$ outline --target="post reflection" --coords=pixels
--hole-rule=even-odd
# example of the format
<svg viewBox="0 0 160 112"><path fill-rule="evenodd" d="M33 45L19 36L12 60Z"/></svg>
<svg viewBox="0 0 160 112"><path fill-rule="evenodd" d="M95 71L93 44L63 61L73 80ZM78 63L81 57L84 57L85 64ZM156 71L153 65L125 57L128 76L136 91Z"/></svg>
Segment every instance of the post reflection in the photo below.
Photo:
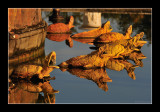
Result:
<svg viewBox="0 0 160 112"><path fill-rule="evenodd" d="M52 89L54 88L50 85L50 81L46 81L35 79L34 82L32 78L32 81L28 81L23 79L13 78L8 82L10 82L9 85L10 85L9 88L9 103L39 103L55 103L55 93L58 93L59 91ZM43 95L39 93L43 93L45 95Z"/></svg>
<svg viewBox="0 0 160 112"><path fill-rule="evenodd" d="M84 12L83 17L83 23L82 28L96 28L101 26L101 13L99 12Z"/></svg>
<svg viewBox="0 0 160 112"><path fill-rule="evenodd" d="M50 72L51 72L56 68L60 68L57 66L55 66L56 62L56 54L53 50L51 53L46 56L43 55L45 54L40 54L35 58L30 58L30 61L29 59L18 63L15 62L15 63L10 64L9 69L10 70L9 75L9 94L8 99L9 97L9 103L55 103L55 93L59 93L59 91L53 89L53 84L51 87L50 82L50 80L54 80L56 78L54 77L50 77ZM33 55L29 56L30 57ZM44 95L41 94L43 93Z"/></svg>

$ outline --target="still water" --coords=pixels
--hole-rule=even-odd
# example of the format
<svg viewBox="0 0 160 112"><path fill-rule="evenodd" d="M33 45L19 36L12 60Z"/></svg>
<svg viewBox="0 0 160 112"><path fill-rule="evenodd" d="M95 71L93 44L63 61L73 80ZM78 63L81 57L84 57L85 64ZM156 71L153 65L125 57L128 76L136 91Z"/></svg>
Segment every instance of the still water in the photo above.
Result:
<svg viewBox="0 0 160 112"><path fill-rule="evenodd" d="M110 21L113 30L111 31L114 32L125 33L125 32L129 25L133 25L133 32L131 36L132 37L141 32L144 32L144 36L143 39L148 42L141 48L142 54L148 58L142 60L144 66L135 68L134 72L136 79L134 80L130 77L128 75L127 71L124 69L120 71L112 70L107 68L103 69L96 69L88 71L79 70L78 72L74 71L75 70L64 71L60 69L55 69L50 73L51 77L55 76L56 79L50 81L50 84L54 89L59 91L59 93L55 93L55 103L58 104L74 103L83 104L94 104L94 103L98 104L120 103L152 103L152 88L151 57L152 52L151 50L152 46L151 37L151 15L121 14L113 14L101 13L101 20L100 18L101 23L105 23L106 21ZM61 41L53 41L45 37L44 51L46 57L50 52L55 51L56 53L56 65L58 65L64 61L77 56L89 54L94 50L89 48L95 46L85 43L83 43L73 39L73 44L72 48L67 45L65 40ZM85 23L83 23L84 12L62 12L60 13L64 18L65 21L70 16L74 16L74 25L75 27L71 29L73 35L74 34L91 30L90 28L86 28L82 27ZM93 78L95 74L103 74L107 75L113 81L105 83L105 89L99 85L99 83ZM51 12L42 11L42 18L49 24L47 25L54 24L49 19ZM134 64L134 62L130 60L126 60L131 63ZM43 96L45 94L41 93L39 94Z"/></svg>
<svg viewBox="0 0 160 112"><path fill-rule="evenodd" d="M151 59L151 46L152 48L151 39L151 15L130 15L114 14L110 14L102 13L101 18L101 22L103 23L110 20L113 32L117 32L124 33L126 29L129 25L133 25L133 32L131 36L133 36L142 31L144 32L144 39L148 42L141 48L141 52L148 58L142 60L143 64L143 67L137 67L134 71L136 75L136 80L131 79L127 74L126 70L118 71L107 69L105 69L107 73L112 80L112 82L107 82L108 88L107 92L98 87L96 83L92 81L87 79L81 78L68 72L67 71L63 72L59 69L55 69L55 70L51 72L51 75L56 77L56 80L50 82L52 86L60 91L59 94L56 94L56 103L151 103L152 88ZM57 53L57 65L64 61L65 61L73 57L81 55L88 54L93 51L89 47L94 45L84 44L73 40L73 47L71 48L65 44L65 41L59 42L52 41L46 38L45 43L45 53L46 55L53 50ZM90 30L91 29L85 29L81 28L83 21L83 13L64 12L60 15L74 16L75 20L74 25L76 26L72 30L72 34L77 33ZM44 11L43 15L48 24L52 24L46 16ZM132 61L129 62L133 63Z"/></svg>

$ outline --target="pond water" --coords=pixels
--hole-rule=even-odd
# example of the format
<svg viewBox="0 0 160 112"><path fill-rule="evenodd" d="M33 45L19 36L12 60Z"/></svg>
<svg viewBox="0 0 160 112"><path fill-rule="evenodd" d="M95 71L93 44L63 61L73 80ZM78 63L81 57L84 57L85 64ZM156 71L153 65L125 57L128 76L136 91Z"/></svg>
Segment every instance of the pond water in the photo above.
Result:
<svg viewBox="0 0 160 112"><path fill-rule="evenodd" d="M141 32L145 32L144 33L143 41L144 40L148 42L141 47L141 53L148 58L142 59L143 66L134 68L135 80L128 75L126 69L119 71L107 68L102 69L82 70L77 70L72 69L67 71L59 69L54 69L50 74L51 78L55 76L56 80L50 80L50 84L54 89L59 91L59 93L55 93L54 99L56 104L109 104L138 103L152 103L152 61L151 63L152 55L152 46L151 21L152 15L124 14L116 14L100 13L101 19L100 17L101 24L109 20L112 27L112 32L118 32L124 34L129 25L132 25L132 32L131 37L132 37ZM45 38L44 49L44 53L46 57L50 52L55 51L56 53L56 65L58 65L64 61L77 56L89 54L94 50L89 48L94 46L94 45L83 43L73 39L73 46L71 47L67 45L65 40L61 41L55 41ZM81 27L86 23L83 23L84 16L84 12L61 12L60 15L64 17L64 21L71 16L75 17L74 18L74 26L71 30L73 34L91 30L91 28L87 28ZM104 74L112 80L108 82L101 85L99 83L97 80L94 80L94 74L104 75ZM52 12L42 11L42 17L49 25L54 23L48 18L52 15ZM132 64L135 65L134 61L128 60L127 61ZM39 96L35 97L40 97L45 94L41 92Z"/></svg>
<svg viewBox="0 0 160 112"><path fill-rule="evenodd" d="M139 67L135 68L134 73L135 71L136 80L134 80L128 76L127 71L124 69L120 71L111 70L107 68L105 68L107 74L112 80L112 82L107 82L108 87L108 91L101 90L96 83L90 80L83 78L81 78L66 71L62 72L60 69L56 69L51 72L51 76L55 76L56 80L50 82L52 86L60 91L56 96L56 103L152 103L152 84L151 61L151 50L152 46L151 41L151 15L141 15L117 14L113 14L101 13L101 22L103 23L110 20L113 30L111 31L116 32L125 33L125 31L129 25L133 25L133 32L131 36L134 36L139 33L143 31L144 35L143 39L148 42L141 49L141 53L148 58L142 60L143 64L143 67ZM56 61L58 66L62 62L76 56L88 54L94 51L89 48L94 45L86 44L73 40L73 47L71 48L66 45L65 41L60 42L52 41L46 38L45 41L45 55L49 54L53 49L56 53L57 57ZM89 29L85 29L81 27L83 23L83 12L61 12L61 15L65 17L74 16L75 20L74 25L76 26L72 30L73 34L81 32L91 30ZM48 13L42 12L43 17L48 24L48 25L52 24L52 23L47 16ZM134 63L132 60L128 62Z"/></svg>

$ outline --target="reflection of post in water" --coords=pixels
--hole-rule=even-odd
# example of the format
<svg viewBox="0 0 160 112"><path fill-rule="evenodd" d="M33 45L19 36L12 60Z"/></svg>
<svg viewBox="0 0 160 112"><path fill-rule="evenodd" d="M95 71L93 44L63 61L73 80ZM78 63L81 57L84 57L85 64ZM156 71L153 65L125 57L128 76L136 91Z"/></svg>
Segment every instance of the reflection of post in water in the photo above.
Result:
<svg viewBox="0 0 160 112"><path fill-rule="evenodd" d="M83 26L82 24L81 28L86 29L93 29L95 30L90 30L92 31L78 33L71 36L74 40L79 41L83 43L87 43L87 41L90 45L94 40L94 38L102 34L106 32L109 32L113 29L110 29L110 22L107 22L102 25L101 24L101 13L99 12L84 12L83 21ZM83 38L85 40L79 39L76 38L81 38L81 37L88 37L89 38L85 38ZM91 39L91 38L90 39L89 37L93 37L95 37ZM98 29L95 29L96 28Z"/></svg>
<svg viewBox="0 0 160 112"><path fill-rule="evenodd" d="M43 50L45 37L46 36L46 32L38 32L40 33L36 32L39 34L32 35L34 34L31 32L26 32L28 33L27 36L29 37L25 37L26 34L25 33L19 34L19 36L21 35L23 36L17 39L9 39L9 50L8 48L9 56L9 61L14 60L16 61L17 59L14 57L21 55L25 53L30 55L32 54L28 54L32 52L30 51L37 51L38 53L38 49L39 51L41 47Z"/></svg>
<svg viewBox="0 0 160 112"><path fill-rule="evenodd" d="M50 103L54 103L55 101L55 95L52 95L57 92L59 91L55 91L49 83L48 80L54 79L54 76L52 79L49 74L55 68L57 68L57 66L55 66L56 58L56 54L54 51L49 54L49 55L45 57L40 57L33 60L21 64L20 62L18 65L17 64L10 74L10 80L9 78L10 83L9 92L10 90L9 98L11 99L10 103L18 103L20 99L20 103L22 98L24 101L22 99L22 103L32 103L37 101L39 97L37 99L38 94L34 94L32 93L37 93L44 92L44 99L46 99L45 102ZM27 94L27 96L29 96L33 99L28 100L24 100L28 97L21 95L23 94ZM19 100L18 98L17 100L17 96L20 96ZM16 90L18 92L13 92ZM36 95L36 99L35 97L34 95Z"/></svg>
<svg viewBox="0 0 160 112"><path fill-rule="evenodd" d="M106 72L105 68L100 68L90 69L86 70L78 68L73 68L71 69L67 69L67 71L73 75L76 75L77 77L84 78L90 80L91 80L97 84L99 88L100 88L105 91L109 91L108 90L107 82L112 82L112 79L110 79ZM62 71L65 71L65 69L61 68Z"/></svg>
<svg viewBox="0 0 160 112"><path fill-rule="evenodd" d="M84 12L83 21L83 23L82 27L85 28L96 28L101 26L101 13L99 12Z"/></svg>
<svg viewBox="0 0 160 112"><path fill-rule="evenodd" d="M45 57L44 48L44 46L41 46L43 47L37 49L26 52L18 55L16 55L13 57L9 59L9 76L10 76L16 67L26 63L30 63L40 65L42 65L43 61Z"/></svg>
<svg viewBox="0 0 160 112"><path fill-rule="evenodd" d="M49 81L38 80L34 81L27 81L20 79L16 79L12 78L14 79L10 80L9 87L9 94L8 99L9 97L9 103L55 103L55 93L58 93L59 91L52 89L54 88L50 85ZM44 96L43 96L39 93L43 92L44 94Z"/></svg>

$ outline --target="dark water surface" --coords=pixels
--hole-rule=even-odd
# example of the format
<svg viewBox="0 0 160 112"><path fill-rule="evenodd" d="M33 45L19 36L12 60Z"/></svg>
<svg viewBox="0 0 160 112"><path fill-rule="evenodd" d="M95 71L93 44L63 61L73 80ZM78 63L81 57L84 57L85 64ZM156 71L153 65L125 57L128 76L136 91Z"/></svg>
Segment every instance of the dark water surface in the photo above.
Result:
<svg viewBox="0 0 160 112"><path fill-rule="evenodd" d="M144 35L143 39L148 42L141 49L141 53L148 58L142 60L143 64L143 67L139 67L135 68L134 72L136 76L136 80L134 80L128 76L127 71L123 69L122 71L118 71L107 69L105 69L108 75L112 80L112 82L107 82L108 87L108 91L105 91L98 87L96 83L92 81L87 79L81 78L66 71L62 72L59 68L54 70L50 73L51 77L56 76L56 80L50 82L54 89L61 91L57 94L55 94L56 99L56 103L152 103L152 86L151 59L151 55L152 51L151 50L152 46L151 37L151 15L140 15L132 14L134 15L124 14L126 15L120 14L113 14L101 13L101 22L103 23L110 20L113 30L111 31L116 32L125 33L125 31L129 25L133 25L133 30L132 37L139 33L143 31ZM84 44L73 40L73 47L71 48L66 45L65 41L60 42L52 41L46 38L45 41L45 55L48 55L51 51L55 51L57 55L56 65L73 57L81 55L88 54L93 51L89 47L94 45ZM83 12L63 12L60 14L64 17L74 16L75 20L74 25L76 26L72 30L72 34L90 30L81 28L83 21ZM49 15L49 12L42 12L42 16L48 25L52 24L47 15ZM134 64L133 60L129 62Z"/></svg>

